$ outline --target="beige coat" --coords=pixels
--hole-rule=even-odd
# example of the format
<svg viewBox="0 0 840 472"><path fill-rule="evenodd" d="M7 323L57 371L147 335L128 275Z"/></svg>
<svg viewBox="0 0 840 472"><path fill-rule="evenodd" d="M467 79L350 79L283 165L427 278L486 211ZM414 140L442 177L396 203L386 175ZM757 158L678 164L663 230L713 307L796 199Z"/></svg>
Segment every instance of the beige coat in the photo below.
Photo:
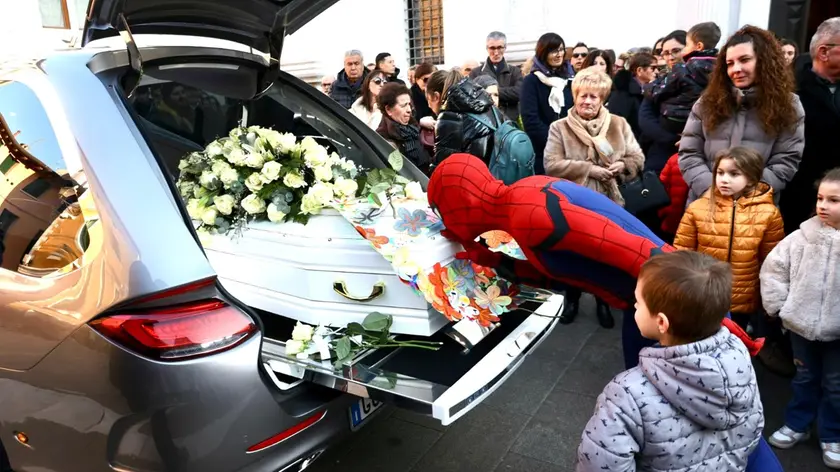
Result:
<svg viewBox="0 0 840 472"><path fill-rule="evenodd" d="M644 155L634 136L631 127L624 118L611 114L608 128L604 136L613 150L606 158L596 151L594 145L584 143L572 129L569 116L554 122L550 127L544 158L545 171L547 175L569 180L604 194L617 203L623 205L624 201L618 189L618 183L631 180L639 175L644 163ZM614 162L625 162L625 172L610 182L602 182L588 176L594 165L607 168ZM570 109L570 115L576 112ZM592 129L597 129L597 124Z"/></svg>
<svg viewBox="0 0 840 472"><path fill-rule="evenodd" d="M350 112L356 116L361 120L369 127L374 130L376 130L381 122L382 116L380 109L375 105L372 112L366 109L362 103L362 99L360 96L353 104L350 109Z"/></svg>

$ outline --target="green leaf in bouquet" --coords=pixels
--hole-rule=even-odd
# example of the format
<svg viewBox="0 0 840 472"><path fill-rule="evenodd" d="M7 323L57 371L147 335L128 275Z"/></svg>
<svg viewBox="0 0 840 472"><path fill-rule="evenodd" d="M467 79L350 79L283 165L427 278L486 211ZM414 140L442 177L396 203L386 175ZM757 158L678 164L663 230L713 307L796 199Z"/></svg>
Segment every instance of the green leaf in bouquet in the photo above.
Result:
<svg viewBox="0 0 840 472"><path fill-rule="evenodd" d="M396 179L397 173L397 172L392 169L381 169L380 174L382 177L383 182L387 182L390 184L394 183Z"/></svg>
<svg viewBox="0 0 840 472"><path fill-rule="evenodd" d="M400 175L397 175L395 179L395 183L405 185L410 184L411 180L407 178Z"/></svg>
<svg viewBox="0 0 840 472"><path fill-rule="evenodd" d="M348 336L364 335L366 333L365 329L360 323L352 322L347 325L344 331L344 333Z"/></svg>
<svg viewBox="0 0 840 472"><path fill-rule="evenodd" d="M367 197L371 202L372 203L378 207L382 207L383 205L377 194L371 194Z"/></svg>
<svg viewBox="0 0 840 472"><path fill-rule="evenodd" d="M394 150L388 157L388 161L394 171L399 171L402 169L404 163L402 154L398 150Z"/></svg>
<svg viewBox="0 0 840 472"><path fill-rule="evenodd" d="M365 175L359 175L355 180L357 184L357 190L356 195L357 197L361 195L366 186L368 182L367 176Z"/></svg>
<svg viewBox="0 0 840 472"><path fill-rule="evenodd" d="M385 192L390 189L391 185L388 183L385 182L374 185L370 190L370 194L378 194L384 192Z"/></svg>
<svg viewBox="0 0 840 472"><path fill-rule="evenodd" d="M366 316L362 323L363 327L369 331L380 332L388 329L391 323L390 316L377 312L372 312Z"/></svg>
<svg viewBox="0 0 840 472"><path fill-rule="evenodd" d="M336 342L335 347L336 355L339 359L343 359L348 357L351 353L351 347L352 349L350 338L346 336L339 338Z"/></svg>
<svg viewBox="0 0 840 472"><path fill-rule="evenodd" d="M370 186L374 186L382 182L382 180L380 176L379 169L374 169L368 173L367 176L367 182Z"/></svg>

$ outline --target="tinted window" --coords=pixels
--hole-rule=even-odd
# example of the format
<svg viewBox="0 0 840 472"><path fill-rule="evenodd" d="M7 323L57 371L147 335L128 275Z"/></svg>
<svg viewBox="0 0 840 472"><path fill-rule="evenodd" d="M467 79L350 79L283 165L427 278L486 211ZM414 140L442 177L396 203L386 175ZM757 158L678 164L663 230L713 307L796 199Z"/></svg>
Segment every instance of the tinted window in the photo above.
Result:
<svg viewBox="0 0 840 472"><path fill-rule="evenodd" d="M86 181L81 174L68 175L64 157L47 113L39 99L31 89L21 82L0 83L0 129L0 161L0 242L0 264L3 269L15 271L32 276L45 276L74 269L85 250L81 236L86 232L85 223L94 223L98 220L92 207L84 201L91 197L84 186L77 183Z"/></svg>
<svg viewBox="0 0 840 472"><path fill-rule="evenodd" d="M151 74L147 74L128 102L139 116L150 145L163 159L170 174L177 179L179 160L190 152L201 149L217 138L227 136L230 130L242 123L247 126L256 125L294 134L299 137L313 136L331 152L336 151L342 156L368 168L377 167L378 160L370 150L364 150L354 142L348 125L313 99L292 88L276 84L264 95L256 100L244 100L222 96L184 84L156 79Z"/></svg>

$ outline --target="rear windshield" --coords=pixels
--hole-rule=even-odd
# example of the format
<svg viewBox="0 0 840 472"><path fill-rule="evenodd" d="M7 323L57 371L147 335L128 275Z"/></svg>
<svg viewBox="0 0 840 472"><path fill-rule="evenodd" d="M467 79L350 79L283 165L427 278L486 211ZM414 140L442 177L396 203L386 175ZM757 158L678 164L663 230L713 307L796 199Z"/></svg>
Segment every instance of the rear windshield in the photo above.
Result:
<svg viewBox="0 0 840 472"><path fill-rule="evenodd" d="M330 152L336 152L342 157L366 168L382 167L381 160L370 146L361 141L351 127L316 99L281 81L275 84L261 97L251 100L234 98L184 83L156 78L153 73L144 75L128 102L137 114L152 148L163 160L170 175L177 180L179 160L191 152L202 150L214 140L228 135L230 130L238 126L259 126L292 133L300 139L309 136L313 137Z"/></svg>

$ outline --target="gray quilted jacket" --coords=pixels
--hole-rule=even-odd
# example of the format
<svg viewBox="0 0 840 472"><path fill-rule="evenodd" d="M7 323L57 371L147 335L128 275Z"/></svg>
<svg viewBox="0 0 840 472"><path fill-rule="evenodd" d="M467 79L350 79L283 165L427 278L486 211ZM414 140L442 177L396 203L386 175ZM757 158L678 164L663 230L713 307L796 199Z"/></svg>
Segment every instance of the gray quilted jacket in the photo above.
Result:
<svg viewBox="0 0 840 472"><path fill-rule="evenodd" d="M790 234L769 253L761 269L760 276L761 295L765 309L770 315L779 316L787 329L808 340L828 342L840 339L840 231L822 224L816 215L800 225L800 229Z"/></svg>
<svg viewBox="0 0 840 472"><path fill-rule="evenodd" d="M765 167L762 180L771 185L777 200L783 189L797 172L804 148L804 110L797 95L790 95L799 118L794 128L778 136L768 135L763 129L756 109L752 107L753 95L747 91L734 115L711 132L706 129L700 116L701 98L693 107L681 137L678 163L684 179L690 188L688 200L689 204L704 194L711 186L713 182L712 170L716 153L723 149L736 146L745 146L757 151L765 158Z"/></svg>
<svg viewBox="0 0 840 472"><path fill-rule="evenodd" d="M577 472L604 471L669 471L692 472L710 471L721 472L745 470L748 457L758 443L764 424L763 408L749 354L743 343L723 327L713 336L697 342L680 346L647 348L641 351L639 366L618 375L608 384L598 399L595 412L585 428L578 451Z"/></svg>

